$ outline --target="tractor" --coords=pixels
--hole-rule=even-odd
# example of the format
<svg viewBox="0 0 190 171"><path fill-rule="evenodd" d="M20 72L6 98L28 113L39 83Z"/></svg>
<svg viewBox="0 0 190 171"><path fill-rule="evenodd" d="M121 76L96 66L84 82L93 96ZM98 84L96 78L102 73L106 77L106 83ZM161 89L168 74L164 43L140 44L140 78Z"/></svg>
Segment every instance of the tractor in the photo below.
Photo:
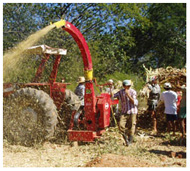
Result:
<svg viewBox="0 0 190 171"><path fill-rule="evenodd" d="M45 45L41 46L36 46L29 48L29 51L33 51L37 52L42 51L44 55L38 68L35 77L31 83L3 83L3 109L4 113L3 120L3 128L5 137L13 142L18 142L24 145L42 142L46 140L50 140L54 135L57 125L61 122L66 126L62 129L67 129L67 134L69 141L93 142L96 139L100 137L105 130L110 124L111 106L119 103L117 99L112 99L110 94L106 93L102 93L99 95L95 95L94 86L98 86L95 79L93 76L93 69L90 51L85 39L79 30L72 24L65 20L61 20L53 24L58 28L60 28L68 32L74 39L78 45L83 59L84 67L85 86L84 105L83 111L80 107L81 103L77 95L70 90L66 88L69 83L61 82L56 82L56 78L59 65L62 56L67 54L65 49L56 49ZM52 71L48 82L40 82L40 79L44 70L45 65L48 60L50 55L54 55L55 58Z"/></svg>

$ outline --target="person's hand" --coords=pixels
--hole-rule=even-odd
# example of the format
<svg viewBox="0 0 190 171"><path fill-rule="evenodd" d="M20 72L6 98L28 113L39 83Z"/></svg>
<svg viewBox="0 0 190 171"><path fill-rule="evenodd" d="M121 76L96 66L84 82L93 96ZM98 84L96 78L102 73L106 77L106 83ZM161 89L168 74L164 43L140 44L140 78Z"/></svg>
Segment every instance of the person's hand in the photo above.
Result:
<svg viewBox="0 0 190 171"><path fill-rule="evenodd" d="M125 89L125 92L128 97L129 95L129 90L127 89Z"/></svg>
<svg viewBox="0 0 190 171"><path fill-rule="evenodd" d="M128 89L125 89L126 96L128 97L130 101L134 104L134 100L131 96Z"/></svg>

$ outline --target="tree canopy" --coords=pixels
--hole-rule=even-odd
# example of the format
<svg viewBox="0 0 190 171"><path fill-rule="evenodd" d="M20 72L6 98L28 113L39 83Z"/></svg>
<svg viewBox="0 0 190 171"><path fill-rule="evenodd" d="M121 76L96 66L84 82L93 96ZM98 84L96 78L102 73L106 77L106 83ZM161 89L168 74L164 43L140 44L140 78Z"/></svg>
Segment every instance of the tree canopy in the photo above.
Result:
<svg viewBox="0 0 190 171"><path fill-rule="evenodd" d="M144 73L142 64L153 68L170 66L182 68L186 63L186 4L182 3L96 3L3 3L3 49L4 53L10 49L33 33L45 27L52 21L54 22L62 18L70 22L80 30L84 36L89 46L92 57L94 68L94 76L103 78L108 74L112 74L118 72L129 74L130 73L141 75ZM50 33L40 40L39 44L46 44L52 47L64 48L68 49L68 54L63 61L64 65L60 66L63 73L68 80L74 79L78 76L69 76L69 74L74 75L83 73L83 66L78 47L70 35L60 30L54 29ZM60 78L63 77L60 73ZM27 76L28 80L31 77Z"/></svg>

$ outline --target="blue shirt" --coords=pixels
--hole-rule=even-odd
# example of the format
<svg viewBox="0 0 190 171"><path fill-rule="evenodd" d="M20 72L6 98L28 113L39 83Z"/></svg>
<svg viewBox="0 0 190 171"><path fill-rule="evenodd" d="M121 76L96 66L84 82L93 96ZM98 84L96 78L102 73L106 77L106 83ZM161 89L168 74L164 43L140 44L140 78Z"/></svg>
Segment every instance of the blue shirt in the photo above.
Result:
<svg viewBox="0 0 190 171"><path fill-rule="evenodd" d="M83 84L78 84L78 85L75 90L76 91L74 91L77 96L78 96L81 101L81 105L85 106L84 105L84 101L85 89L85 85Z"/></svg>
<svg viewBox="0 0 190 171"><path fill-rule="evenodd" d="M85 85L81 84L78 84L78 85L75 90L76 91L74 91L77 96L79 96L80 99L83 99L85 94Z"/></svg>

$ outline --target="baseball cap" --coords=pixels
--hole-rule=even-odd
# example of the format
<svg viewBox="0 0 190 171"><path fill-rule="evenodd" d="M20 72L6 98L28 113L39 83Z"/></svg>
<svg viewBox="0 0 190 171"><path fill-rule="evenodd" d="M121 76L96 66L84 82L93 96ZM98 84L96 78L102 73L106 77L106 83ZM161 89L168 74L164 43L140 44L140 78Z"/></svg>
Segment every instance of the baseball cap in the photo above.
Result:
<svg viewBox="0 0 190 171"><path fill-rule="evenodd" d="M123 86L131 86L131 80L124 80L123 82Z"/></svg>
<svg viewBox="0 0 190 171"><path fill-rule="evenodd" d="M171 84L167 82L167 83L164 84L164 88L171 88Z"/></svg>
<svg viewBox="0 0 190 171"><path fill-rule="evenodd" d="M110 80L109 78L108 83L113 84L113 80L111 78Z"/></svg>

